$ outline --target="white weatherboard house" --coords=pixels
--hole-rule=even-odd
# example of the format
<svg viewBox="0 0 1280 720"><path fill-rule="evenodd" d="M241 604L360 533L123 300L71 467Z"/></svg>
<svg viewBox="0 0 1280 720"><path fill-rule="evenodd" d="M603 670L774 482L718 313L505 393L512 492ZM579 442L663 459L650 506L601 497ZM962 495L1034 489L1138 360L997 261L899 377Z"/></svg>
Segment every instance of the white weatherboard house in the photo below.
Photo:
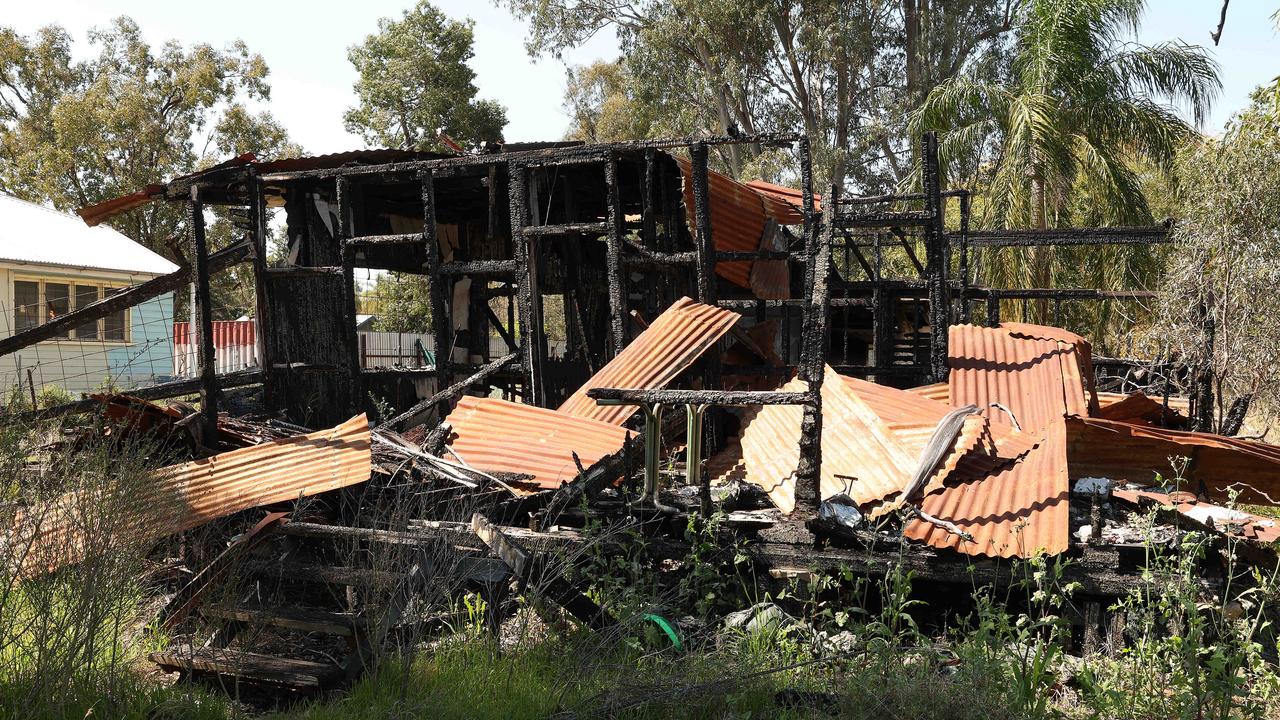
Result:
<svg viewBox="0 0 1280 720"><path fill-rule="evenodd" d="M124 288L176 270L178 266L107 226L89 227L79 218L0 193L0 337L7 337ZM128 389L173 376L172 349L173 296L168 294L75 328L57 337L0 357L0 399L8 399L17 388L29 393L29 376L37 390L55 385L76 395L110 386Z"/></svg>

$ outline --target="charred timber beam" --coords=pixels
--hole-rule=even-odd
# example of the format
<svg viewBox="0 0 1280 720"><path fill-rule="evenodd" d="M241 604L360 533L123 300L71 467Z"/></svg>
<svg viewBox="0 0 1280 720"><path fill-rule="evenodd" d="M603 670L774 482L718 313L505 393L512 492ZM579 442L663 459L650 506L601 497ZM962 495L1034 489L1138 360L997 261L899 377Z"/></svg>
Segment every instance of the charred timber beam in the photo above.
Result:
<svg viewBox="0 0 1280 720"><path fill-rule="evenodd" d="M1060 289L1048 288L1012 289L978 288L970 288L965 291L965 297L969 299L987 299L997 295L1002 299L1050 299L1073 300L1134 300L1151 299L1158 296L1158 292L1141 290L1121 291L1109 291L1084 288L1064 288Z"/></svg>
<svg viewBox="0 0 1280 720"><path fill-rule="evenodd" d="M0 340L0 356L12 353L36 343L51 339L76 326L107 316L177 289L190 282L191 272L190 267L182 267L174 272L155 278L99 300L43 324ZM211 274L223 271L243 261L251 255L252 245L248 242L241 242L209 256L208 269Z"/></svg>
<svg viewBox="0 0 1280 720"><path fill-rule="evenodd" d="M618 142L603 144L524 150L484 155L464 155L455 157L361 166L267 173L262 176L265 181L279 183L307 179L335 177L341 175L350 177L376 175L392 176L405 173L415 173L424 170L447 170L510 163L544 167L561 165L598 163L610 152L620 152L685 148L696 144L715 145L733 145L750 144L771 147L785 147L794 145L802 140L803 136L798 134L759 134L753 135L694 137Z"/></svg>
<svg viewBox="0 0 1280 720"><path fill-rule="evenodd" d="M601 404L625 404L629 405L652 404L674 405L681 404L701 404L729 406L795 405L807 403L811 398L809 392L700 390L660 389L593 388L587 391L587 395Z"/></svg>
<svg viewBox="0 0 1280 720"><path fill-rule="evenodd" d="M832 222L833 226L843 229L871 228L912 227L926 226L933 218L928 211L905 211L903 212L893 212L858 214L846 214L833 218Z"/></svg>
<svg viewBox="0 0 1280 720"><path fill-rule="evenodd" d="M625 236L621 239L625 245L638 256L624 257L624 262L638 265L637 260L645 264L660 266L682 266L695 264L698 259L697 253L693 251L677 252L664 252L651 250Z"/></svg>
<svg viewBox="0 0 1280 720"><path fill-rule="evenodd" d="M535 360L536 327L537 317L535 310L534 263L530 251L531 239L523 235L523 228L530 224L528 172L522 165L512 163L509 168L509 207L514 261L518 267L517 280L516 305L519 315L519 347L524 375L523 398L526 404L537 405L542 396L540 385L540 368Z"/></svg>
<svg viewBox="0 0 1280 720"><path fill-rule="evenodd" d="M874 196L857 196L840 199L839 205L856 205L914 201L921 201L927 199L926 193L908 193L906 194L886 194ZM940 197L966 197L970 195L969 191L964 189L955 189L940 192Z"/></svg>
<svg viewBox="0 0 1280 720"><path fill-rule="evenodd" d="M1068 228L1045 230L1007 230L973 231L969 233L969 246L974 247L1004 247L1098 245L1114 245L1135 244L1140 245L1168 243L1172 241L1168 228L1164 226L1140 226L1136 227Z"/></svg>
<svg viewBox="0 0 1280 720"><path fill-rule="evenodd" d="M438 392L398 415L380 424L376 429L399 431L405 422L435 406L440 412L439 417L443 420L447 409L444 405L470 387L485 381L518 358L519 352L514 352L487 364L475 373L463 380Z"/></svg>
<svg viewBox="0 0 1280 720"><path fill-rule="evenodd" d="M360 249L368 247L395 245L415 245L424 242L424 233L409 233L403 234L374 235L353 237L345 240L346 244L354 248Z"/></svg>
<svg viewBox="0 0 1280 720"><path fill-rule="evenodd" d="M255 172L249 183L250 194L249 205L252 231L254 280L255 286L255 342L260 366L272 367L272 350L268 338L272 337L272 323L270 317L271 300L266 275L267 242L268 230L268 211L263 187ZM273 382L269 379L265 379L264 398L268 407L275 407L272 401L273 391Z"/></svg>
<svg viewBox="0 0 1280 720"><path fill-rule="evenodd" d="M743 311L748 310L760 310L766 308L791 307L805 307L809 306L809 301L802 299L733 299L731 300L718 300L716 305L723 308ZM830 298L826 301L829 307L871 307L875 304L871 297L846 297L844 298Z"/></svg>
<svg viewBox="0 0 1280 720"><path fill-rule="evenodd" d="M519 269L519 262L515 260L473 260L438 264L436 270L437 274L449 276L454 275L487 275L510 274L516 273Z"/></svg>
<svg viewBox="0 0 1280 720"><path fill-rule="evenodd" d="M292 265L292 266L264 268L266 277L274 279L280 278L299 279L322 277L340 277L345 273L342 266L308 266Z"/></svg>
<svg viewBox="0 0 1280 720"><path fill-rule="evenodd" d="M525 236L545 236L587 234L606 235L610 230L610 222L584 222L582 223L570 223L528 226L522 229Z"/></svg>
<svg viewBox="0 0 1280 720"><path fill-rule="evenodd" d="M192 186L187 206L188 212L188 229L191 239L194 264L195 299L197 316L199 324L198 353L201 380L200 401L203 420L211 438L217 422L218 387L216 383L216 359L214 347L209 258L202 204L200 197L200 186Z"/></svg>

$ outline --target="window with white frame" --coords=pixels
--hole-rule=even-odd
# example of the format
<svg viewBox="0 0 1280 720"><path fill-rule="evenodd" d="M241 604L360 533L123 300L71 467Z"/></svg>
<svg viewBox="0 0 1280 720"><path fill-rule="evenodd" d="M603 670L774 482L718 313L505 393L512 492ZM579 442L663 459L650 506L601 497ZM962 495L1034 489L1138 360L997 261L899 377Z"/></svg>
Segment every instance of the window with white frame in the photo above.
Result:
<svg viewBox="0 0 1280 720"><path fill-rule="evenodd" d="M42 278L19 276L14 279L14 292L15 332L20 332L37 326L117 292L121 286L108 283L56 278ZM127 310L121 310L102 318L87 322L55 335L55 339L66 339L128 343L130 332Z"/></svg>

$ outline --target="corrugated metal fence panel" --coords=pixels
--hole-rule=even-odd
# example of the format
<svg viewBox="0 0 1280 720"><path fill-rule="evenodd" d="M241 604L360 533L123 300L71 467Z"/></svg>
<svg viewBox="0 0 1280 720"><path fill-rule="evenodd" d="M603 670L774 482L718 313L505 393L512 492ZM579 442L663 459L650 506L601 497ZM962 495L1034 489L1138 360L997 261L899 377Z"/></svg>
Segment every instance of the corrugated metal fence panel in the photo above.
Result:
<svg viewBox="0 0 1280 720"><path fill-rule="evenodd" d="M662 388L693 363L731 329L741 316L732 311L698 303L683 296L657 318L618 355L593 376L558 408L560 412L619 425L627 421L639 408L632 406L600 406L586 395L587 390L600 387L638 389Z"/></svg>
<svg viewBox="0 0 1280 720"><path fill-rule="evenodd" d="M115 541L141 544L198 526L216 518L257 507L313 495L367 481L371 471L371 444L367 417L361 415L330 429L222 453L208 458L160 469L142 487L132 487L103 498L86 498L83 493L68 494L48 504L25 511L14 522L17 541L43 551L24 557L24 572L38 573L84 559L107 534Z"/></svg>
<svg viewBox="0 0 1280 720"><path fill-rule="evenodd" d="M446 420L454 428L450 447L470 465L484 471L533 475L533 484L541 488L556 488L578 475L572 454L576 453L586 469L602 458L620 450L631 433L618 425L569 415L559 411L525 405L494 398L480 398L464 395Z"/></svg>
<svg viewBox="0 0 1280 720"><path fill-rule="evenodd" d="M219 374L237 371L259 366L256 341L256 323L252 320L240 321L213 321L213 335L215 351L215 369ZM193 344L194 336L188 322L174 322L173 360L174 374L180 377L193 377L198 374L196 349Z"/></svg>

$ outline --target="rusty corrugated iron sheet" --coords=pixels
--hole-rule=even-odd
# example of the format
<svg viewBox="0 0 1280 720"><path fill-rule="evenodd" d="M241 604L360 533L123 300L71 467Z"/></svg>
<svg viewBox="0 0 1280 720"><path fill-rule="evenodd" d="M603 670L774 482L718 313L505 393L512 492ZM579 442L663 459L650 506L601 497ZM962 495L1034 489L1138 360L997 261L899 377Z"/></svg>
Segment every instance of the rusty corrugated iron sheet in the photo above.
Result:
<svg viewBox="0 0 1280 720"><path fill-rule="evenodd" d="M1006 327L988 328L969 325L954 325L949 330L949 399L955 407L971 404L986 409L996 402L1008 408L1024 431L1037 435L1055 421L1069 415L1088 415L1089 403L1086 391L1086 369L1091 361L1084 359L1089 353L1088 346L1049 337L1033 337L1026 329L1057 330L1017 324L1013 330ZM993 424L1013 425L1005 412L991 409L989 416Z"/></svg>
<svg viewBox="0 0 1280 720"><path fill-rule="evenodd" d="M14 547L30 547L32 552L22 557L24 573L37 574L86 558L107 536L114 542L147 543L250 508L293 500L368 481L371 473L371 442L367 418L363 414L333 428L222 453L210 457L157 470L147 479L120 491L78 491L20 513L5 543L14 558Z"/></svg>
<svg viewBox="0 0 1280 720"><path fill-rule="evenodd" d="M940 519L952 522L973 537L973 543L917 519L904 528L904 536L938 548L951 549L965 554L1001 557L1031 557L1038 554L1057 555L1067 550L1069 541L1069 483L1067 467L1065 421L1058 417L1043 429L1044 438L1029 448L1026 434L1009 432L997 445L997 453L1004 460L997 469L983 476L968 479L952 477L941 491L925 497L921 505L924 511Z"/></svg>
<svg viewBox="0 0 1280 720"><path fill-rule="evenodd" d="M760 180L752 180L744 183L749 187L764 196L767 202L778 203L771 207L770 214L783 224L794 225L802 224L804 220L803 209L803 194L800 189L775 184ZM815 193L814 198L814 212L821 212L821 197Z"/></svg>
<svg viewBox="0 0 1280 720"><path fill-rule="evenodd" d="M691 365L731 329L741 316L732 311L699 303L683 296L659 316L617 356L604 366L558 408L561 413L618 425L626 422L639 408L632 406L601 406L586 396L587 390L599 387L638 389L654 389L663 387Z"/></svg>
<svg viewBox="0 0 1280 720"><path fill-rule="evenodd" d="M1123 401L1135 394L1143 394L1138 393L1104 392L1100 390L1097 394L1099 406L1099 411L1095 412L1093 416L1107 417L1106 409L1110 406ZM1184 396L1170 396L1168 400L1169 409L1184 417L1190 417L1190 399ZM1163 397L1158 397L1148 398L1163 407Z"/></svg>
<svg viewBox="0 0 1280 720"><path fill-rule="evenodd" d="M906 391L916 395L949 405L950 403L950 394L949 383L944 382L943 382L909 388Z"/></svg>
<svg viewBox="0 0 1280 720"><path fill-rule="evenodd" d="M469 465L482 471L533 475L532 488L556 488L578 476L573 454L577 454L584 468L589 468L601 459L620 450L631 433L620 426L599 420L575 416L559 411L490 398L463 396L447 420L454 431L449 446Z"/></svg>
<svg viewBox="0 0 1280 720"><path fill-rule="evenodd" d="M841 380L885 422L893 435L913 459L921 457L936 427L953 408L948 405L901 390L855 378L841 376ZM922 492L927 495L940 488L945 480L961 466L972 476L993 469L996 456L995 441L985 417L973 414L966 419L960 435Z"/></svg>
<svg viewBox="0 0 1280 720"><path fill-rule="evenodd" d="M794 215L794 208L754 190L746 185L714 171L708 171L712 233L715 248L722 251L784 250L786 247L766 246L780 234L766 239L767 221L771 219L780 224L788 224L783 221ZM752 289L756 296L765 299L784 299L790 297L789 271L785 260L720 262L715 265L716 274L741 287ZM684 201L688 226L691 234L696 235L696 209L693 192L691 162L687 159L673 155L682 172Z"/></svg>
<svg viewBox="0 0 1280 720"><path fill-rule="evenodd" d="M1166 409L1162 401L1147 396L1141 392L1135 392L1116 400L1108 399L1105 405L1099 397L1099 407L1090 415L1100 418L1144 425L1155 425L1180 429L1187 426L1188 418L1175 407L1172 400Z"/></svg>
<svg viewBox="0 0 1280 720"><path fill-rule="evenodd" d="M1252 514L1236 508L1230 508L1199 501L1195 496L1188 493L1166 493L1153 491L1117 489L1112 491L1112 496L1136 506L1142 505L1144 500L1159 505L1168 506L1197 523L1227 534L1240 536L1246 539L1265 544L1280 541L1280 524L1275 519Z"/></svg>
<svg viewBox="0 0 1280 720"><path fill-rule="evenodd" d="M1097 418L1076 418L1067 420L1071 477L1103 477L1147 486L1168 483L1180 472L1173 466L1176 458L1188 458L1182 473L1185 486L1221 503L1229 500L1231 491L1239 491L1238 502L1253 504L1276 504L1280 499L1280 446L1211 434L1166 429Z"/></svg>
<svg viewBox="0 0 1280 720"><path fill-rule="evenodd" d="M829 368L822 390L823 412L821 487L823 499L844 491L860 506L895 500L911 476L935 427L950 408L894 389L840 376ZM794 474L799 458L799 440L803 409L798 406L766 406L745 411L741 437L710 463L720 480L741 479L761 486L781 510L790 513L794 508ZM961 457L992 452L983 448L986 423L980 416L968 418L952 449L931 477L924 492L933 492L955 469ZM807 385L795 378L780 389L801 392Z"/></svg>

